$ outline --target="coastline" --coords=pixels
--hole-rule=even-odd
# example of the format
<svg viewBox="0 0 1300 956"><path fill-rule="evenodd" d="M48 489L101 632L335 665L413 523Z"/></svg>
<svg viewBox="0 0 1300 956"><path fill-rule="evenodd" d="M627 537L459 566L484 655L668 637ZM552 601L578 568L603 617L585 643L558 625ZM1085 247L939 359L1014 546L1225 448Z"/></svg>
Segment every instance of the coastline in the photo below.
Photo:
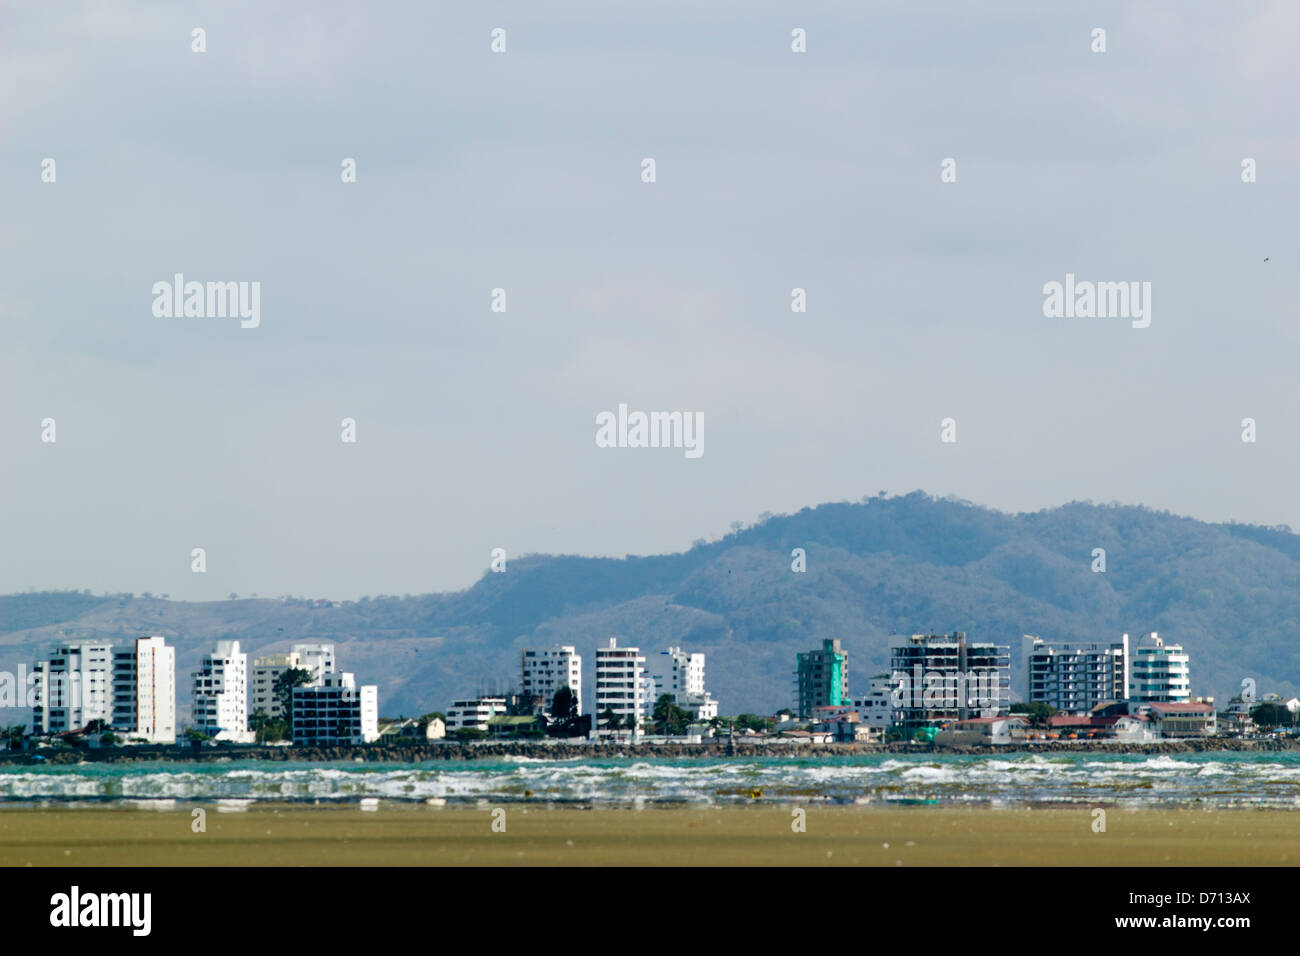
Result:
<svg viewBox="0 0 1300 956"><path fill-rule="evenodd" d="M1270 739L1198 738L1141 743L1064 742L1058 741L977 746L969 745L941 747L927 744L772 743L758 744L738 741L733 744L724 738L700 743L589 743L513 741L468 743L450 742L413 746L363 745L332 747L294 747L232 744L198 747L187 745L154 745L90 748L48 748L37 751L0 751L0 765L65 765L86 762L220 762L232 760L251 760L312 763L347 761L407 763L486 760L508 757L546 760L598 759L803 757L816 758L879 754L913 754L990 755L1020 753L1082 753L1151 755L1224 752L1284 752L1300 750L1300 740ZM36 753L45 759L33 763Z"/></svg>

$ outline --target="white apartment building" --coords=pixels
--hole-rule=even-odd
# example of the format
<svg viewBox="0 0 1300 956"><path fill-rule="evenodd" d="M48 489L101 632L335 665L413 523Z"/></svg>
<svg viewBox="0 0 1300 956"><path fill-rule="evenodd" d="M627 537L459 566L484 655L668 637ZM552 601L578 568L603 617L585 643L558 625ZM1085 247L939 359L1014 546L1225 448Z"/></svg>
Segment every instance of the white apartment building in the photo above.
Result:
<svg viewBox="0 0 1300 956"><path fill-rule="evenodd" d="M454 700L448 709L446 716L446 733L451 734L462 729L473 729L487 732L488 722L493 716L502 716L506 714L506 701L504 697L483 697L458 700Z"/></svg>
<svg viewBox="0 0 1300 956"><path fill-rule="evenodd" d="M318 644L295 644L289 653L268 655L255 659L251 672L249 713L254 714L261 711L271 718L283 718L283 707L274 692L275 681L290 669L309 671L312 676L311 685L319 686L327 675L336 672L335 661L335 649L333 643Z"/></svg>
<svg viewBox="0 0 1300 956"><path fill-rule="evenodd" d="M1129 635L1125 633L1117 642L1100 643L1053 642L1025 634L1022 639L1023 657L1027 675L1027 701L1044 703L1065 714L1084 715L1104 701L1127 700L1129 695L1130 667Z"/></svg>
<svg viewBox="0 0 1300 956"><path fill-rule="evenodd" d="M317 644L293 644L292 653L296 657L299 663L295 666L311 673L313 683L318 684L322 683L326 675L336 672L335 659L335 646L331 643L321 643Z"/></svg>
<svg viewBox="0 0 1300 956"><path fill-rule="evenodd" d="M695 721L707 721L718 716L718 703L706 692L704 674L706 656L702 653L685 654L680 647L670 647L649 660L648 665L655 686L648 705L651 711L659 697L665 695L671 696L677 706L690 712Z"/></svg>
<svg viewBox="0 0 1300 956"><path fill-rule="evenodd" d="M215 739L242 743L253 742L255 736L248 730L247 715L247 654L241 652L239 641L218 641L213 651L201 658L200 668L192 673L192 687L193 699L192 722L194 729Z"/></svg>
<svg viewBox="0 0 1300 956"><path fill-rule="evenodd" d="M888 674L882 674L871 678L868 695L851 699L851 708L858 713L861 723L874 730L885 731L892 725L892 705L891 701L892 683Z"/></svg>
<svg viewBox="0 0 1300 956"><path fill-rule="evenodd" d="M607 711L612 711L619 719L621 730L636 730L649 717L653 702L655 683L646 670L646 660L635 647L618 647L615 638L611 637L607 646L596 650L596 677L594 723L593 732L598 732Z"/></svg>
<svg viewBox="0 0 1300 956"><path fill-rule="evenodd" d="M1131 703L1190 703L1189 657L1178 644L1166 645L1156 632L1152 632L1139 639L1134 650L1130 673L1129 696Z"/></svg>
<svg viewBox="0 0 1300 956"><path fill-rule="evenodd" d="M291 669L302 669L301 660L296 653L266 655L255 659L251 669L250 715L261 712L270 718L283 718L283 707L274 692L275 681L283 674Z"/></svg>
<svg viewBox="0 0 1300 956"><path fill-rule="evenodd" d="M48 659L36 662L33 671L33 735L56 734L79 730L95 719L110 724L112 717L112 647L109 643L79 642L57 646Z"/></svg>
<svg viewBox="0 0 1300 956"><path fill-rule="evenodd" d="M353 673L326 672L318 684L300 685L292 690L292 737L295 745L336 745L369 743L379 739L377 685L356 686Z"/></svg>
<svg viewBox="0 0 1300 956"><path fill-rule="evenodd" d="M113 706L111 724L114 730L130 739L142 740L148 743L174 743L176 738L175 648L167 646L164 638L158 636L142 637L127 646L114 647L112 683Z"/></svg>
<svg viewBox="0 0 1300 956"><path fill-rule="evenodd" d="M578 714L582 713L582 692L581 657L571 645L556 645L546 649L524 650L522 656L522 695L526 698L542 698L544 711L549 715L554 696L563 687L568 686L576 697L578 705Z"/></svg>

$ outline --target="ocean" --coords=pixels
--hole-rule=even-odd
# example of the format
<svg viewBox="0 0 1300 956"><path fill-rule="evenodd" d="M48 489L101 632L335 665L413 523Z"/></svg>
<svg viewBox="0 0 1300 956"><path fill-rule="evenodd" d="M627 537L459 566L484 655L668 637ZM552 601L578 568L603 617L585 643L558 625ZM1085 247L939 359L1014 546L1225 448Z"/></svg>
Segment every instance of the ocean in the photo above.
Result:
<svg viewBox="0 0 1300 956"><path fill-rule="evenodd" d="M236 810L257 803L427 802L472 805L483 801L565 805L624 806L829 802L834 804L1010 806L1100 804L1130 808L1179 806L1300 808L1300 753L1223 752L1168 755L1053 754L961 755L853 755L797 758L571 759L504 758L478 761L431 761L408 764L351 762L313 763L246 761L82 763L73 765L0 767L0 802L68 806L116 803L166 808L177 802L215 802L219 809Z"/></svg>

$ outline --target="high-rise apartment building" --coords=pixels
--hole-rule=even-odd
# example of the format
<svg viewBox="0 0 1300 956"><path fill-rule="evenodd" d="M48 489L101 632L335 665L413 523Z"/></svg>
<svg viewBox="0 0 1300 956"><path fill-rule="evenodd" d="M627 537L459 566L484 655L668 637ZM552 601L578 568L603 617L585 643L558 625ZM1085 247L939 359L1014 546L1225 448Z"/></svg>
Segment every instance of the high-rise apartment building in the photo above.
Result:
<svg viewBox="0 0 1300 956"><path fill-rule="evenodd" d="M1166 645L1156 632L1151 632L1139 639L1134 649L1130 671L1129 696L1131 704L1154 703L1190 703L1190 680L1189 657L1178 644Z"/></svg>
<svg viewBox="0 0 1300 956"><path fill-rule="evenodd" d="M1001 716L1010 712L1010 646L981 642L970 642L963 631L949 635L915 635L896 639L891 646L891 675L893 702L892 724L909 734L917 728L960 719Z"/></svg>
<svg viewBox="0 0 1300 956"><path fill-rule="evenodd" d="M671 647L648 660L648 667L655 686L649 704L651 711L660 696L669 695L677 706L690 712L697 721L706 721L718 716L718 704L705 689L704 669L706 656L702 653L685 654L680 647Z"/></svg>
<svg viewBox="0 0 1300 956"><path fill-rule="evenodd" d="M823 641L822 649L796 654L797 717L812 717L815 707L848 705L849 701L848 654L843 650L839 639L828 639Z"/></svg>
<svg viewBox="0 0 1300 956"><path fill-rule="evenodd" d="M65 733L82 729L94 719L109 724L113 716L112 693L112 645L100 642L79 642L57 646L47 659L36 662L34 668L33 735Z"/></svg>
<svg viewBox="0 0 1300 956"><path fill-rule="evenodd" d="M214 739L236 742L253 742L254 736L248 729L247 654L241 652L239 641L218 641L213 651L201 658L200 668L192 673L192 724L194 729Z"/></svg>
<svg viewBox="0 0 1300 956"><path fill-rule="evenodd" d="M649 716L653 702L650 698L654 688L653 681L645 671L646 660L635 647L618 647L615 638L611 637L606 647L598 647L596 653L596 678L594 719L596 731L605 729L606 714L610 712L618 719L618 729L636 731Z"/></svg>
<svg viewBox="0 0 1300 956"><path fill-rule="evenodd" d="M176 734L175 648L168 646L161 636L142 637L127 645L114 647L113 654L112 692L113 702L111 722L113 730L128 738L151 743L175 743Z"/></svg>
<svg viewBox="0 0 1300 956"><path fill-rule="evenodd" d="M555 694L563 687L569 687L577 699L579 715L582 711L582 660L572 645L558 645L544 649L524 650L522 654L522 696L527 699L540 699L543 713L550 714Z"/></svg>
<svg viewBox="0 0 1300 956"><path fill-rule="evenodd" d="M1087 714L1101 702L1128 700L1130 673L1129 636L1125 633L1119 640L1107 643L1093 643L1048 641L1029 635L1023 636L1023 655L1027 678L1027 701L1043 703L1066 714Z"/></svg>

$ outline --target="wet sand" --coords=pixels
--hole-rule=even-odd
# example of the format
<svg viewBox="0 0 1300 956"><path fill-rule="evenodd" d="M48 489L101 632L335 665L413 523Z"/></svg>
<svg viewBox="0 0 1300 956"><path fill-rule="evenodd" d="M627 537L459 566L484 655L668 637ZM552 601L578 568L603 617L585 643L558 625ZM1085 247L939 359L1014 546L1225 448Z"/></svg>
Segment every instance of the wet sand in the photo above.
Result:
<svg viewBox="0 0 1300 956"><path fill-rule="evenodd" d="M493 808L384 804L371 812L354 805L260 805L225 813L210 804L178 804L171 810L103 806L46 808L11 804L0 809L0 865L142 866L371 865L389 866L486 865L856 865L879 866L976 865L1292 865L1300 861L1300 814L1275 810L1107 810L1106 833L1094 832L1091 808L996 809L992 808L806 806L806 832L793 832L793 807L756 805L703 808L592 809L504 805L505 832L493 832ZM193 807L206 810L206 832L191 831Z"/></svg>

